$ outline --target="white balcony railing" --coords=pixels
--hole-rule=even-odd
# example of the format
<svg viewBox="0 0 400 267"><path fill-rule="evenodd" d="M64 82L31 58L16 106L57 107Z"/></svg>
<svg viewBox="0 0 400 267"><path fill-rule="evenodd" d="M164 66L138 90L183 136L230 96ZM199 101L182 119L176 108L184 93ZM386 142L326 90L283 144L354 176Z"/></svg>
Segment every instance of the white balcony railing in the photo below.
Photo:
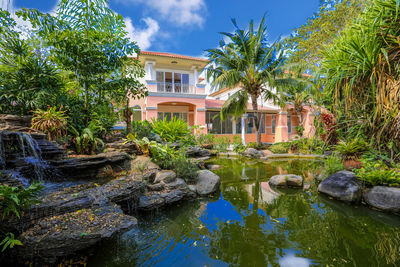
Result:
<svg viewBox="0 0 400 267"><path fill-rule="evenodd" d="M163 82L157 82L157 92L172 93L191 94L195 94L195 87L188 84L175 83Z"/></svg>

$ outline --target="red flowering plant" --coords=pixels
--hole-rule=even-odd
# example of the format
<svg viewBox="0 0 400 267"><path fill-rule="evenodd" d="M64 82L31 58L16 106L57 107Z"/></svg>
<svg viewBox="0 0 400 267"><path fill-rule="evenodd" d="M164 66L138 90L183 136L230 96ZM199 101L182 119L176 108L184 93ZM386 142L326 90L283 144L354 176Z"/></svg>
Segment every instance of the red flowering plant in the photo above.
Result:
<svg viewBox="0 0 400 267"><path fill-rule="evenodd" d="M324 130L325 130L321 135L321 139L327 143L329 145L336 145L338 141L337 128L338 128L336 120L333 114L323 112L320 117L321 120L324 126Z"/></svg>

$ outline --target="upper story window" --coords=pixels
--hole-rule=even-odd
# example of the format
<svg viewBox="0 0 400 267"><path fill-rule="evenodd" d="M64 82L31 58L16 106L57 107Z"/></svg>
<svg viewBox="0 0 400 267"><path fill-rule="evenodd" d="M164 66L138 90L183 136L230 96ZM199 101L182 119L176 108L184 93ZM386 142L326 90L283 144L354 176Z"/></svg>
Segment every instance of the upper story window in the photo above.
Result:
<svg viewBox="0 0 400 267"><path fill-rule="evenodd" d="M189 78L189 74L174 72L169 72L157 71L156 73L157 89L158 92L177 93L190 93Z"/></svg>

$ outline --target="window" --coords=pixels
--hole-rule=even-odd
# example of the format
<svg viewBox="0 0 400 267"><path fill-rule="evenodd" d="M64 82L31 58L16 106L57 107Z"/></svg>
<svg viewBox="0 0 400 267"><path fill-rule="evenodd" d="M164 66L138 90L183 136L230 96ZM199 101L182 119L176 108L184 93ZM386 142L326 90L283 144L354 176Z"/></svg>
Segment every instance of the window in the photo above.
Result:
<svg viewBox="0 0 400 267"><path fill-rule="evenodd" d="M253 113L248 113L248 116L246 124L246 133L250 134L255 133L256 133L255 120L255 116L257 116ZM260 131L263 135L264 134L266 133L266 129L265 122L266 122L265 118L265 114L262 114L261 116L260 127Z"/></svg>
<svg viewBox="0 0 400 267"><path fill-rule="evenodd" d="M188 93L190 92L189 87L189 74L178 73L172 72L167 72L157 71L156 73L157 87L157 91L160 92L167 92L184 93Z"/></svg>
<svg viewBox="0 0 400 267"><path fill-rule="evenodd" d="M232 116L227 119L223 121L221 121L220 114L220 112L207 112L206 115L206 120L208 132L212 134L232 134L233 132L233 125Z"/></svg>
<svg viewBox="0 0 400 267"><path fill-rule="evenodd" d="M276 116L272 116L272 134L275 134L276 128Z"/></svg>
<svg viewBox="0 0 400 267"><path fill-rule="evenodd" d="M169 121L174 117L178 119L181 119L187 122L188 122L188 115L187 113L183 113L175 112L174 113L168 112L158 112L157 115L157 119L160 120L165 120Z"/></svg>
<svg viewBox="0 0 400 267"><path fill-rule="evenodd" d="M287 122L288 132L289 134L292 133L292 117L290 116L287 117Z"/></svg>
<svg viewBox="0 0 400 267"><path fill-rule="evenodd" d="M133 114L133 121L141 121L142 119L142 114L141 107L138 105L137 105L132 108Z"/></svg>

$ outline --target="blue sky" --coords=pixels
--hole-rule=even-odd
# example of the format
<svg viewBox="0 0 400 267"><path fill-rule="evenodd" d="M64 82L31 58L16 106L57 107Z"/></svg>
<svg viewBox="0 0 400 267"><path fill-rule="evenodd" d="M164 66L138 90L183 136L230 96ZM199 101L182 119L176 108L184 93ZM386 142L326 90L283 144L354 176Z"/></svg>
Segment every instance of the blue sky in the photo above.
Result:
<svg viewBox="0 0 400 267"><path fill-rule="evenodd" d="M110 0L110 8L124 16L130 37L137 41L143 50L178 53L186 55L199 56L203 54L205 49L217 47L221 36L217 33L223 31L231 32L233 28L230 18L236 18L240 26L246 26L251 18L258 22L266 11L270 42L282 36L289 35L293 29L303 24L318 10L319 0ZM14 0L14 10L22 7L38 9L45 12L49 12L55 8L58 0ZM4 3L11 0L0 0Z"/></svg>

